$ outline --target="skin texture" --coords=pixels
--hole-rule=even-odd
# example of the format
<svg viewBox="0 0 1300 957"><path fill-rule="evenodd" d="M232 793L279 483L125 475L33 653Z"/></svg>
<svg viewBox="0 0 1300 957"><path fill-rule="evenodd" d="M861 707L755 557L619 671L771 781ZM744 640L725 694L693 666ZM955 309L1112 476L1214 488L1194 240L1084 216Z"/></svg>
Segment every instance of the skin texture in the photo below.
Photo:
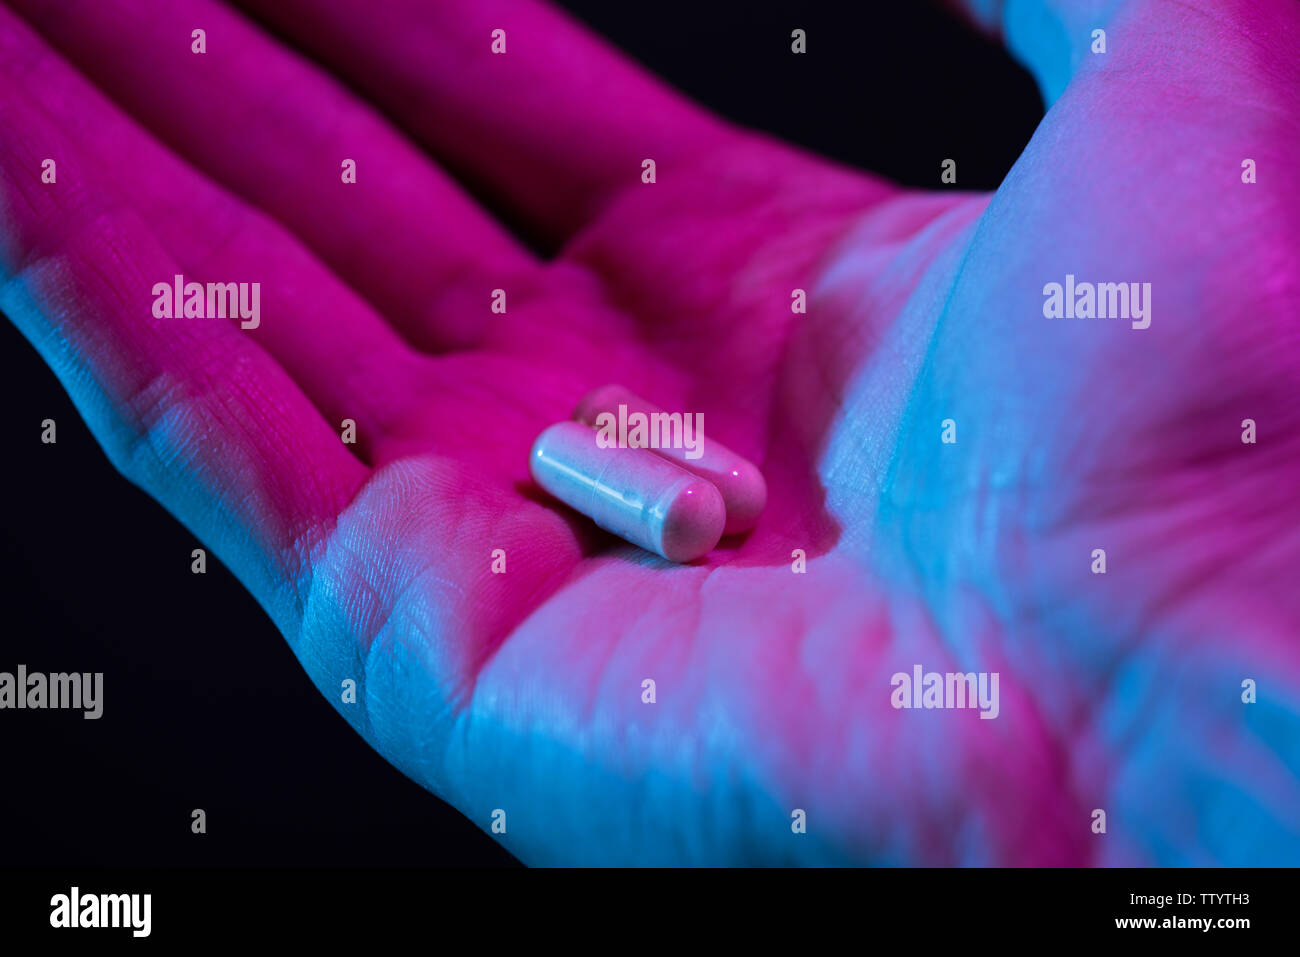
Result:
<svg viewBox="0 0 1300 957"><path fill-rule="evenodd" d="M730 126L686 103L554 10L527 2L245 2L246 15L211 2L19 2L0 9L0 305L56 371L116 466L186 524L253 591L329 701L391 762L486 828L495 809L507 811L505 845L527 863L1282 864L1300 861L1300 536L1299 245L1300 7L1292 1L991 5L971 11L1034 69L1052 105L1031 143L995 194L910 192ZM755 532L680 568L610 538L540 494L527 478L529 444L594 386L617 381L662 407L705 412L713 435L763 468L770 500ZM199 281L261 281L262 325L151 318L151 286L180 272ZM1152 283L1152 325L1042 317L1042 286L1065 278ZM893 710L890 677L919 663L927 670L999 672L1001 712ZM536 258L466 196L457 176L513 214L556 254ZM488 53L494 28L508 29L508 55ZM508 290L507 315L488 312L491 289ZM43 158L58 159L57 186L38 181ZM808 315L790 313L792 289L809 291ZM1086 51L1095 27L1109 34L1104 57ZM195 57L186 38L205 27L209 52ZM357 184L340 184L341 159L357 159ZM1107 549L1108 574L1091 575L1092 549ZM357 446L340 443L341 419L357 421ZM492 548L506 549L508 573L490 574ZM1258 162L1258 184L1240 182L1244 157ZM643 158L657 160L657 184L640 183ZM1242 679L1258 681L1258 703L1241 703ZM791 833L792 809L807 811L808 833ZM1240 442L1246 417L1258 422L1258 444ZM340 702L344 679L357 681L358 704ZM656 680L657 704L642 704L642 679ZM939 442L946 418L957 423L957 444ZM807 552L806 574L792 574L792 550ZM1096 808L1107 811L1107 834L1090 831Z"/></svg>

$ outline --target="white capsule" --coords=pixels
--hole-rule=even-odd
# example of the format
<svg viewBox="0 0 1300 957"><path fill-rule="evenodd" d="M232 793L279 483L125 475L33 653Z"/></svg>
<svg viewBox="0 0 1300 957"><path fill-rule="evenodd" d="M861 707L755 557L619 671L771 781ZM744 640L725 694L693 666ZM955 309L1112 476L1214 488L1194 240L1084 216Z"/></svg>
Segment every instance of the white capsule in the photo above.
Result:
<svg viewBox="0 0 1300 957"><path fill-rule="evenodd" d="M759 469L751 462L715 440L701 436L700 458L687 458L687 448L653 448L655 453L710 481L722 495L726 511L724 534L730 535L753 529L766 503L767 491L765 481ZM618 418L620 405L626 406L627 414L664 415L662 411L619 385L608 385L590 392L578 405L574 413L575 420L594 427L600 414L609 413Z"/></svg>
<svg viewBox="0 0 1300 957"><path fill-rule="evenodd" d="M595 430L572 420L548 427L535 441L530 456L530 473L540 487L593 520L600 527L674 562L689 562L710 552L720 539L726 519L725 506L719 491L709 482L646 450L637 448L599 448Z"/></svg>

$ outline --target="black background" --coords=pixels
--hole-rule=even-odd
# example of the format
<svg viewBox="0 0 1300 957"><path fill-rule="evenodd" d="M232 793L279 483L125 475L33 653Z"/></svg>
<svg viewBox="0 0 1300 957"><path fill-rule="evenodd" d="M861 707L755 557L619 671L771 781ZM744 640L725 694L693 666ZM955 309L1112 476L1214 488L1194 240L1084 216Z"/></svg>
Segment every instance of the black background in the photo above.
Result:
<svg viewBox="0 0 1300 957"><path fill-rule="evenodd" d="M55 378L17 331L0 322L0 403L6 423L5 494L0 540L0 671L104 671L104 718L92 722L71 711L0 711L0 865L494 865L514 862L489 836L378 758L315 691L265 614L210 553L205 577L190 574L190 552L202 543L111 468ZM908 184L937 188L941 160L955 158L961 189L994 188L1014 162L1042 113L1033 81L995 46L919 0L894 4L779 4L659 2L649 6L573 0L564 5L669 81L728 117ZM799 26L808 32L808 54L790 53L790 31ZM58 421L57 445L40 443L40 421ZM190 833L193 808L207 811L208 834Z"/></svg>

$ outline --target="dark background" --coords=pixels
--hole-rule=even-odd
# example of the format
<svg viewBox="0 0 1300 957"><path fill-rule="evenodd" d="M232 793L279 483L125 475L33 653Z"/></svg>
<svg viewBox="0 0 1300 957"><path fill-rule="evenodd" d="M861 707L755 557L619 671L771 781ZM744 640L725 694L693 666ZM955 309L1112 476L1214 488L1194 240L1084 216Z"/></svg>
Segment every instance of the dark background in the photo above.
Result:
<svg viewBox="0 0 1300 957"><path fill-rule="evenodd" d="M0 323L0 401L8 426L4 474L7 490L0 527L1 671L104 672L104 717L89 722L73 711L0 711L0 865L498 865L515 861L474 825L396 771L363 743L312 686L267 617L211 553L205 577L190 574L190 551L203 543L112 470L55 378L8 321ZM960 189L994 189L1025 145L1042 112L1032 80L997 48L918 0L893 4L782 4L657 2L652 11L602 0L570 0L563 5L671 82L726 116L911 185L937 188L941 160L957 159ZM797 26L808 32L808 54L790 53L790 31ZM189 816L195 807L208 812L208 834L192 835ZM40 421L57 420L58 444L40 444Z"/></svg>

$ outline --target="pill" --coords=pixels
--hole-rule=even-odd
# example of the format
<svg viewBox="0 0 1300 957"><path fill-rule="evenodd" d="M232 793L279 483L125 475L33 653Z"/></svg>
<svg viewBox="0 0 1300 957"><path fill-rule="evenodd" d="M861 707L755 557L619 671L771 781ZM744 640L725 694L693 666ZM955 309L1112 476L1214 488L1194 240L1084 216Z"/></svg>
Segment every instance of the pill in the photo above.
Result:
<svg viewBox="0 0 1300 957"><path fill-rule="evenodd" d="M763 475L753 463L711 438L697 437L698 448L692 451L679 441L676 447L665 447L660 428L661 446L651 450L701 477L708 479L721 493L726 510L724 534L731 535L753 528L766 503L767 491ZM574 413L574 419L594 427L601 413L610 413L619 421L619 405L626 407L626 414L641 413L646 416L665 415L663 411L636 396L621 386L609 385L594 390L580 401ZM688 457L688 452L699 455L694 458Z"/></svg>
<svg viewBox="0 0 1300 957"><path fill-rule="evenodd" d="M578 422L565 421L547 428L535 441L530 456L530 472L537 485L594 521L598 526L673 562L689 562L709 552L721 537L725 521L725 505L719 492L710 482L642 448L599 448L594 430Z"/></svg>

